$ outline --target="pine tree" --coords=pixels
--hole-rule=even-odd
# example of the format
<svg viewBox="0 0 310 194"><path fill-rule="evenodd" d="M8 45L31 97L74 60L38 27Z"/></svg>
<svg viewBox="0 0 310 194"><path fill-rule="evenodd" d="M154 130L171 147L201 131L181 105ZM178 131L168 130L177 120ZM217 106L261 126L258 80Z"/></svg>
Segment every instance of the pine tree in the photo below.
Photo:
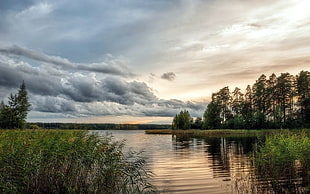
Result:
<svg viewBox="0 0 310 194"><path fill-rule="evenodd" d="M2 102L1 101L0 110L0 127L3 128L11 129L18 128L25 128L26 120L29 109L30 111L30 106L31 106L28 100L28 95L26 89L25 83L23 82L20 87L18 94L13 95L13 94L10 95L8 99L8 105L6 105Z"/></svg>
<svg viewBox="0 0 310 194"><path fill-rule="evenodd" d="M295 90L295 84L294 77L292 76L288 73L282 73L278 78L276 89L275 91L277 96L278 102L278 104L281 110L282 114L282 123L285 124L286 124L287 120L291 118L293 110L293 101Z"/></svg>
<svg viewBox="0 0 310 194"><path fill-rule="evenodd" d="M275 92L277 83L277 78L275 74L273 73L269 78L269 80L267 80L266 98L267 110L267 116L268 120L274 124L276 119L276 115L275 114L276 112L277 100Z"/></svg>
<svg viewBox="0 0 310 194"><path fill-rule="evenodd" d="M253 86L253 98L255 110L257 113L258 111L264 113L266 112L266 88L267 86L266 81L266 77L263 73L258 79L256 82Z"/></svg>
<svg viewBox="0 0 310 194"><path fill-rule="evenodd" d="M310 72L308 71L301 71L297 77L297 85L298 99L298 103L300 107L300 116L299 116L301 120L304 124L309 126L310 124Z"/></svg>
<svg viewBox="0 0 310 194"><path fill-rule="evenodd" d="M25 127L27 115L29 110L30 110L30 106L31 106L28 99L28 95L24 81L23 81L22 85L21 85L17 95L17 115L17 121L18 119L17 126L19 128L23 128Z"/></svg>

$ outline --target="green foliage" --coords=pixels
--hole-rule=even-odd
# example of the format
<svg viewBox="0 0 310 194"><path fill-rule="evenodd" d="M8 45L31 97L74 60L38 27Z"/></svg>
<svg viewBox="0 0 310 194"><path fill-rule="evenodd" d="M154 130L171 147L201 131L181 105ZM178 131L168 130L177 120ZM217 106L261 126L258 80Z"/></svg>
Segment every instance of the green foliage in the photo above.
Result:
<svg viewBox="0 0 310 194"><path fill-rule="evenodd" d="M278 133L267 137L264 145L260 147L257 153L257 156L259 164L274 168L278 166L287 166L294 165L297 159L299 161L301 166L306 168L310 171L310 137L304 132L298 133L288 132Z"/></svg>
<svg viewBox="0 0 310 194"><path fill-rule="evenodd" d="M32 124L29 126L29 129L40 129L40 127L38 125Z"/></svg>
<svg viewBox="0 0 310 194"><path fill-rule="evenodd" d="M213 102L212 102L208 104L207 109L204 114L203 116L204 120L204 128L211 129L216 129L220 128L221 122L220 113L221 109L219 105L217 103Z"/></svg>
<svg viewBox="0 0 310 194"><path fill-rule="evenodd" d="M306 71L301 71L299 75L297 77L297 91L299 99L300 111L300 119L309 126L310 126L310 72Z"/></svg>
<svg viewBox="0 0 310 194"><path fill-rule="evenodd" d="M0 110L0 128L9 128L11 124L12 109L10 109L10 107L6 105L2 102L1 101Z"/></svg>
<svg viewBox="0 0 310 194"><path fill-rule="evenodd" d="M6 105L2 102L0 106L0 128L12 129L17 128L23 129L26 125L26 118L31 105L28 101L28 98L25 83L23 82L20 87L18 94L13 95L13 94L10 95L8 99L9 99L8 104L10 105Z"/></svg>
<svg viewBox="0 0 310 194"><path fill-rule="evenodd" d="M73 131L55 130L51 131L43 130L25 130L21 131L11 130L2 130L0 133L0 192L3 193L151 193L156 191L149 182L151 174L145 167L145 160L137 153L131 152L125 155L122 151L124 144L121 142L113 142L111 137L100 137L97 135L90 135L83 131Z"/></svg>
<svg viewBox="0 0 310 194"><path fill-rule="evenodd" d="M289 191L293 188L282 188L286 185L283 181L284 177L290 177L289 181L290 180L298 180L299 185L301 181L304 186L309 186L310 178L310 139L309 135L305 132L297 133L286 131L287 132L277 133L267 137L265 143L257 148L254 159L256 167L256 173L261 176L267 178L272 184L273 189L278 193L291 193L297 191ZM306 188L305 187L300 193L306 193Z"/></svg>
<svg viewBox="0 0 310 194"><path fill-rule="evenodd" d="M201 129L203 126L203 121L201 117L197 117L197 118L192 120L193 122L191 124L191 129Z"/></svg>
<svg viewBox="0 0 310 194"><path fill-rule="evenodd" d="M274 74L271 75L268 80L264 74L260 76L252 86L248 85L244 95L238 87L231 93L228 87L224 87L212 95L212 100L209 104L204 114L204 128L209 129L221 128L238 129L242 128L249 129L286 128L305 128L310 127L310 72L306 71L302 71L296 76L291 75L288 73L283 73L278 77Z"/></svg>
<svg viewBox="0 0 310 194"><path fill-rule="evenodd" d="M186 110L182 111L174 117L172 125L172 129L190 129L191 127L192 119L188 111Z"/></svg>

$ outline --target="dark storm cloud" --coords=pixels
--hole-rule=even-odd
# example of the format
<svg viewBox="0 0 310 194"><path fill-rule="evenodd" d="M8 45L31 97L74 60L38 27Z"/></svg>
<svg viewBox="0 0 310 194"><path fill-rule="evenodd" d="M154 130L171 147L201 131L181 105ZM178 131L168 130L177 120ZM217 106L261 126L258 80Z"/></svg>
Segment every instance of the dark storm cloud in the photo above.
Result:
<svg viewBox="0 0 310 194"><path fill-rule="evenodd" d="M56 113L70 115L76 117L95 115L125 115L148 116L158 116L160 117L173 116L181 110L186 109L190 110L193 116L202 114L206 104L199 103L185 102L178 100L163 100L158 98L144 82L133 81L129 82L119 77L111 76L98 80L94 74L70 73L63 70L41 67L33 67L25 62L15 62L11 60L6 56L2 56L0 63L0 91L16 91L21 82L24 80L30 95L30 101L32 105L32 111L47 113ZM0 97L6 98L9 94ZM5 63L6 59L9 62Z"/></svg>
<svg viewBox="0 0 310 194"><path fill-rule="evenodd" d="M151 91L151 90L145 83L141 82L134 81L132 82L127 82L123 80L111 77L109 77L103 80L102 81L102 87L103 91L106 95L105 96L105 100L115 102L122 104L131 105L135 104L135 103L144 105L149 104L156 102L157 98Z"/></svg>
<svg viewBox="0 0 310 194"><path fill-rule="evenodd" d="M19 81L21 81L20 78L23 75L19 72L17 72L8 67L7 66L7 65L1 62L0 63L0 69L1 67L0 76L0 86L3 87L9 88L11 87L15 87L17 86Z"/></svg>
<svg viewBox="0 0 310 194"><path fill-rule="evenodd" d="M0 76L0 85L1 87L10 88L16 88L20 85L22 81L26 81L28 89L33 93L36 94L48 96L56 96L63 90L59 87L60 83L60 78L52 76L51 77L48 73L41 71L43 72L38 73L37 69L36 69L32 67L27 67L25 64L23 68L20 66L22 65L16 66L14 67L7 63L0 62L0 69L1 67ZM28 71L21 71L21 69L25 69L26 67Z"/></svg>
<svg viewBox="0 0 310 194"><path fill-rule="evenodd" d="M32 96L33 99L36 103L33 104L33 109L36 111L40 112L57 113L73 113L77 112L77 108L75 107L75 103L71 101L67 100L63 98L58 97L38 96Z"/></svg>
<svg viewBox="0 0 310 194"><path fill-rule="evenodd" d="M133 81L134 82L128 82L120 78L110 77L100 80L93 78L92 79L90 74L70 73L61 72L59 76L52 75L42 69L38 72L37 68L29 67L26 64L14 66L0 62L0 86L7 88L17 88L23 80L26 82L28 90L35 95L50 96L65 96L67 98L77 102L87 102L104 101L115 102L128 105L136 103L139 104L145 104L153 102L156 98L149 88L145 83ZM27 71L21 71L21 69L27 69Z"/></svg>
<svg viewBox="0 0 310 194"><path fill-rule="evenodd" d="M166 72L168 73L164 73L161 77L163 79L165 79L169 81L173 81L176 77L175 73L171 72Z"/></svg>
<svg viewBox="0 0 310 194"><path fill-rule="evenodd" d="M127 115L150 116L159 116L161 117L172 116L183 109L191 110L196 116L203 111L204 105L198 103L184 102L177 100L163 100L158 98L147 84L143 82L133 81L128 81L123 78L116 76L106 76L100 80L95 73L86 73L64 69L57 68L51 64L51 56L45 56L47 64L36 66L32 66L21 58L12 57L8 52L3 50L0 54L0 91L6 91L7 95L1 95L2 100L8 97L8 92L12 92L16 91L22 81L25 81L28 90L30 95L30 101L32 105L32 110L37 112L66 114L74 116L105 115ZM26 54L29 56L33 55L32 59L38 59L36 52ZM14 55L22 55L15 51ZM39 61L43 61L41 57Z"/></svg>
<svg viewBox="0 0 310 194"><path fill-rule="evenodd" d="M132 76L134 75L125 64L119 63L121 62L110 64L104 63L82 64L78 64L70 62L69 60L64 58L53 56L49 56L43 53L13 45L13 46L8 47L4 48L0 48L0 53L10 55L23 56L41 62L50 63L59 66L63 69L74 70L82 70L91 72L95 72L107 74L126 76Z"/></svg>

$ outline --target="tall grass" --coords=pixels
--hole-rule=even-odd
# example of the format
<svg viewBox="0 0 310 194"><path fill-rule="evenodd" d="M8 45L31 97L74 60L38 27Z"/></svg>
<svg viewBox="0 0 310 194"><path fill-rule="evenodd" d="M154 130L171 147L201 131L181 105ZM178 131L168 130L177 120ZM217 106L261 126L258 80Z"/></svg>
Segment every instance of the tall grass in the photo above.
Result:
<svg viewBox="0 0 310 194"><path fill-rule="evenodd" d="M257 153L257 161L261 165L267 165L267 167L284 166L296 164L299 166L310 170L310 138L305 132L297 133L287 132L283 132L285 133L280 133L272 135L267 137L264 145L260 147Z"/></svg>
<svg viewBox="0 0 310 194"><path fill-rule="evenodd" d="M121 142L116 142L112 141L111 137L100 137L96 135L90 135L83 131L43 130L25 130L21 131L15 130L2 130L0 133L0 193L154 193L155 189L149 182L152 173L145 168L145 160L137 153L131 152L125 155L122 151L124 144Z"/></svg>
<svg viewBox="0 0 310 194"><path fill-rule="evenodd" d="M264 144L258 147L256 151L255 156L256 173L261 177L263 177L270 182L272 187L275 192L286 193L292 193L290 192L299 193L308 192L310 185L310 139L309 135L305 132L296 133L287 131L283 133L278 133L268 136Z"/></svg>

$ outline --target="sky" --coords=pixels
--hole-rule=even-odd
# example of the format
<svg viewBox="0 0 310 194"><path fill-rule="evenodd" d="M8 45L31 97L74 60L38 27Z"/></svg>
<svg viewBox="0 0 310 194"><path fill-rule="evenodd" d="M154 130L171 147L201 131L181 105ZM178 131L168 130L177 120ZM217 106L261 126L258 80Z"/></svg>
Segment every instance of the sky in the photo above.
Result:
<svg viewBox="0 0 310 194"><path fill-rule="evenodd" d="M31 106L27 121L32 122L119 123L171 123L173 115L186 108L193 117L202 116L210 99L211 94L226 86L233 90L235 86L244 89L247 84L253 84L262 73L268 76L272 73L278 75L284 71L296 75L302 70L310 70L310 11L309 13L310 1L305 0L138 0L45 0L0 0L0 98L6 102L10 93L16 93L21 83L25 81Z"/></svg>

